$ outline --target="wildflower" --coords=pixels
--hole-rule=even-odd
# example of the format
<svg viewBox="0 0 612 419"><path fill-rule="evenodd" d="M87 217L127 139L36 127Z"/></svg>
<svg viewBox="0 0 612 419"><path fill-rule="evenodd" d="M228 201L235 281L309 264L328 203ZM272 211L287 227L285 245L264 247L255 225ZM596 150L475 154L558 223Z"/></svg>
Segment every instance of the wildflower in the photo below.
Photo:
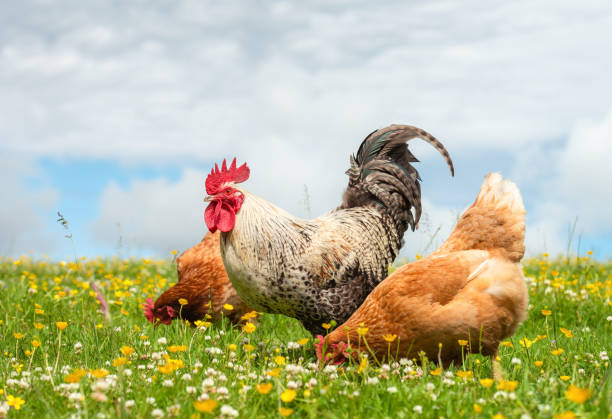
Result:
<svg viewBox="0 0 612 419"><path fill-rule="evenodd" d="M31 342L31 343L34 348L38 348L41 344L41 342L36 339L33 339Z"/></svg>
<svg viewBox="0 0 612 419"><path fill-rule="evenodd" d="M503 378L497 385L497 389L504 391L513 391L517 388L518 384L518 381L504 380Z"/></svg>
<svg viewBox="0 0 612 419"><path fill-rule="evenodd" d="M295 390L291 389L287 389L281 393L280 397L282 401L288 403L292 401L293 401L297 394Z"/></svg>
<svg viewBox="0 0 612 419"><path fill-rule="evenodd" d="M387 391L390 393L397 393L398 391L397 387L393 386L391 386L387 388Z"/></svg>
<svg viewBox="0 0 612 419"><path fill-rule="evenodd" d="M468 379L473 377L473 372L471 371L458 371L457 370L456 375L461 378Z"/></svg>
<svg viewBox="0 0 612 419"><path fill-rule="evenodd" d="M231 311L235 308L230 304L227 304L227 303L223 305L223 309L228 310L226 311Z"/></svg>
<svg viewBox="0 0 612 419"><path fill-rule="evenodd" d="M521 361L519 358L513 357L511 361L511 364L515 365L519 365L520 366L522 362Z"/></svg>
<svg viewBox="0 0 612 419"><path fill-rule="evenodd" d="M459 345L462 346L462 347L467 345L468 343L468 341L467 340L463 340L459 339L458 342Z"/></svg>
<svg viewBox="0 0 612 419"><path fill-rule="evenodd" d="M109 373L106 369L102 368L98 369L95 369L90 371L90 373L94 378L98 378L98 379L106 377Z"/></svg>
<svg viewBox="0 0 612 419"><path fill-rule="evenodd" d="M563 375L564 376L560 376L560 379L563 381L567 381L571 378L569 376Z"/></svg>
<svg viewBox="0 0 612 419"><path fill-rule="evenodd" d="M161 418L165 416L165 415L164 411L158 408L157 408L152 411L151 412L151 416L155 418Z"/></svg>
<svg viewBox="0 0 612 419"><path fill-rule="evenodd" d="M478 404L474 403L473 406L473 410L474 408L475 413L481 413L482 411L482 407Z"/></svg>
<svg viewBox="0 0 612 419"><path fill-rule="evenodd" d="M39 330L43 329L45 326L44 324L36 322L33 322L34 329L35 328Z"/></svg>
<svg viewBox="0 0 612 419"><path fill-rule="evenodd" d="M501 413L499 413L495 414L492 418L493 419L505 419L505 415L504 417Z"/></svg>
<svg viewBox="0 0 612 419"><path fill-rule="evenodd" d="M134 353L134 349L128 346L123 346L120 348L120 352L125 356L128 357L132 354Z"/></svg>
<svg viewBox="0 0 612 419"><path fill-rule="evenodd" d="M16 332L18 333L13 333L13 334L15 338L15 339L19 340L23 338L24 336L24 334L22 333Z"/></svg>
<svg viewBox="0 0 612 419"><path fill-rule="evenodd" d="M25 400L24 400L19 397L15 397L11 395L7 395L7 397L6 401L7 405L12 407L16 410L20 410L22 405L25 404Z"/></svg>
<svg viewBox="0 0 612 419"><path fill-rule="evenodd" d="M436 376L440 375L441 371L441 369L439 366L437 369L430 371L430 374Z"/></svg>
<svg viewBox="0 0 612 419"><path fill-rule="evenodd" d="M245 333L249 334L253 333L256 329L256 326L251 322L247 322L242 328Z"/></svg>
<svg viewBox="0 0 612 419"><path fill-rule="evenodd" d="M571 385L568 389L565 394L566 398L569 400L580 404L585 402L591 397L592 393L589 389L583 389L573 385Z"/></svg>
<svg viewBox="0 0 612 419"><path fill-rule="evenodd" d="M364 371L368 364L368 360L367 357L363 356L361 360L359 366L358 373L360 373Z"/></svg>
<svg viewBox="0 0 612 419"><path fill-rule="evenodd" d="M502 346L513 348L514 347L512 343L513 342L506 341L504 341L499 344ZM519 343L524 346L521 342L520 340Z"/></svg>
<svg viewBox="0 0 612 419"><path fill-rule="evenodd" d="M93 400L100 402L104 402L108 401L108 397L103 393L101 392L95 391L91 393L90 396Z"/></svg>
<svg viewBox="0 0 612 419"><path fill-rule="evenodd" d="M251 344L245 344L244 343L243 348L245 352L249 352L255 349L255 347Z"/></svg>
<svg viewBox="0 0 612 419"><path fill-rule="evenodd" d="M535 366L540 367L543 365L543 361L535 361L534 364Z"/></svg>
<svg viewBox="0 0 612 419"><path fill-rule="evenodd" d="M218 405L218 401L211 399L207 399L209 400L198 400L194 402L194 406L196 410L201 411L199 412L209 413L213 412Z"/></svg>
<svg viewBox="0 0 612 419"><path fill-rule="evenodd" d="M280 407L279 410L280 415L283 417L289 416L292 412L293 414L293 409L290 408Z"/></svg>
<svg viewBox="0 0 612 419"><path fill-rule="evenodd" d="M607 351L601 351L599 355L600 359L604 361L608 361L609 359L609 357Z"/></svg>
<svg viewBox="0 0 612 419"><path fill-rule="evenodd" d="M308 338L305 338L298 340L297 343L302 346L306 345L308 343L309 339Z"/></svg>
<svg viewBox="0 0 612 419"><path fill-rule="evenodd" d="M550 316L552 313L552 311L547 309L543 309L542 311L541 309L541 314L545 316Z"/></svg>
<svg viewBox="0 0 612 419"><path fill-rule="evenodd" d="M237 348L237 345L233 344L229 344L231 345L228 345L228 349L233 352L235 352Z"/></svg>
<svg viewBox="0 0 612 419"><path fill-rule="evenodd" d="M562 327L560 329L563 334L568 338L572 338L574 336L571 331Z"/></svg>
<svg viewBox="0 0 612 419"><path fill-rule="evenodd" d="M326 330L329 330L331 328L331 324L329 323L322 323L322 327Z"/></svg>
<svg viewBox="0 0 612 419"><path fill-rule="evenodd" d="M564 352L565 351L561 348L557 348L559 349L552 350L551 353L552 355L557 356L558 356Z"/></svg>
<svg viewBox="0 0 612 419"><path fill-rule="evenodd" d="M386 342L391 343L397 338L397 335L395 334L386 334L382 336L384 337L383 338Z"/></svg>
<svg viewBox="0 0 612 419"><path fill-rule="evenodd" d="M87 373L85 370L81 369L75 369L72 373L68 374L64 379L67 383L78 383Z"/></svg>
<svg viewBox="0 0 612 419"><path fill-rule="evenodd" d="M228 405L223 405L221 408L221 415L226 416L237 417L239 414L239 412Z"/></svg>
<svg viewBox="0 0 612 419"><path fill-rule="evenodd" d="M365 327L364 323L362 322L358 328L356 330L359 336L365 336L368 332L369 328Z"/></svg>
<svg viewBox="0 0 612 419"><path fill-rule="evenodd" d="M492 386L494 380L489 378L484 378L479 380L481 385L486 388L488 388Z"/></svg>
<svg viewBox="0 0 612 419"><path fill-rule="evenodd" d="M576 415L571 411L565 411L567 412L560 413L554 416L553 419L572 419L576 418Z"/></svg>
<svg viewBox="0 0 612 419"><path fill-rule="evenodd" d="M285 364L286 360L285 357L281 356L276 356L274 359L275 363L280 366Z"/></svg>
<svg viewBox="0 0 612 419"><path fill-rule="evenodd" d="M369 377L366 382L367 382L367 384L375 385L378 384L379 380L377 377Z"/></svg>
<svg viewBox="0 0 612 419"><path fill-rule="evenodd" d="M55 323L57 328L61 331L63 331L67 326L68 325L67 322L60 321Z"/></svg>
<svg viewBox="0 0 612 419"><path fill-rule="evenodd" d="M167 341L165 337L162 337L158 339L157 342L160 345L166 345L167 343Z"/></svg>
<svg viewBox="0 0 612 419"><path fill-rule="evenodd" d="M178 301L181 306L187 305L188 304L188 300L184 298L179 298Z"/></svg>
<svg viewBox="0 0 612 419"><path fill-rule="evenodd" d="M181 352L183 352L187 350L187 346L185 345L172 345L167 347L167 350L172 353Z"/></svg>
<svg viewBox="0 0 612 419"><path fill-rule="evenodd" d="M421 414L423 411L423 409L421 405L416 405L413 407L413 411L418 414Z"/></svg>
<svg viewBox="0 0 612 419"><path fill-rule="evenodd" d="M127 360L128 359L124 357L120 357L113 360L113 366L115 367L120 366L126 364Z"/></svg>
<svg viewBox="0 0 612 419"><path fill-rule="evenodd" d="M259 393L264 395L268 394L271 390L273 386L273 384L271 383L262 383L256 385L256 388Z"/></svg>

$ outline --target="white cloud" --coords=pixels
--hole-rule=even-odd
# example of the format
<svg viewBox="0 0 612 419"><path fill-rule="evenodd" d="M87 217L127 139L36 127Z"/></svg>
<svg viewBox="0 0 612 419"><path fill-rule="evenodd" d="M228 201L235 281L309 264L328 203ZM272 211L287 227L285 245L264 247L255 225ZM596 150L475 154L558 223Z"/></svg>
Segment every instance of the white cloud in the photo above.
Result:
<svg viewBox="0 0 612 419"><path fill-rule="evenodd" d="M0 254L12 256L33 253L39 254L53 251L58 242L58 237L48 232L47 227L50 219L54 219L53 207L58 199L58 192L52 188L45 185L40 172L32 160L26 157L7 153L0 153L0 188L4 197L0 210ZM37 181L43 185L35 187L28 184L28 180L32 182Z"/></svg>

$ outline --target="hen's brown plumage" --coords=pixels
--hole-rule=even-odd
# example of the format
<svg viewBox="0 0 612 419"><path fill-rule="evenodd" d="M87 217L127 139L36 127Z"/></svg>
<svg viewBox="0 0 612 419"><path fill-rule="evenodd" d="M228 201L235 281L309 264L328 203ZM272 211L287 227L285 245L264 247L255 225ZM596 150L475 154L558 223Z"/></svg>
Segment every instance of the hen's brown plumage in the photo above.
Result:
<svg viewBox="0 0 612 419"><path fill-rule="evenodd" d="M183 318L192 322L203 319L207 313L212 316L212 322L220 319L221 313L235 323L239 322L242 315L252 310L237 294L226 273L221 256L219 245L220 232L207 234L200 243L187 250L177 258L178 282L158 297L153 307L153 313L163 322L169 323L175 317L179 315ZM180 297L185 299L189 302L181 308L179 301ZM233 310L223 310L223 304L229 304L233 306Z"/></svg>
<svg viewBox="0 0 612 419"><path fill-rule="evenodd" d="M499 342L513 333L525 317L528 298L520 261L524 252L525 212L519 190L514 184L495 173L487 176L475 203L462 215L449 239L433 254L421 260L402 266L378 285L354 314L326 338L333 360L340 361L345 357L348 338L354 344L359 341L357 329L362 323L369 329L366 338L369 346L379 358L388 355L388 342L382 337L386 334L397 334L397 339L391 345L391 356L414 358L423 350L430 359L439 359L445 364L462 362L459 340L470 341L467 350L493 356L497 354Z"/></svg>

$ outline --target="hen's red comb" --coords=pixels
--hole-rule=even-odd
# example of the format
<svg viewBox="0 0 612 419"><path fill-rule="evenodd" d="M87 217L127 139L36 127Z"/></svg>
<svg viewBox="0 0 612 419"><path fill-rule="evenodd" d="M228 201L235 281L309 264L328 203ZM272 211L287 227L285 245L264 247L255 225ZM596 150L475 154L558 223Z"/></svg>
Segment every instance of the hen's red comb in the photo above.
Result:
<svg viewBox="0 0 612 419"><path fill-rule="evenodd" d="M250 170L245 163L239 167L236 167L236 158L234 158L229 168L227 168L226 159L224 159L220 171L217 163L215 166L207 177L205 184L207 194L211 195L218 192L223 184L227 182L241 183L247 180L250 174Z"/></svg>

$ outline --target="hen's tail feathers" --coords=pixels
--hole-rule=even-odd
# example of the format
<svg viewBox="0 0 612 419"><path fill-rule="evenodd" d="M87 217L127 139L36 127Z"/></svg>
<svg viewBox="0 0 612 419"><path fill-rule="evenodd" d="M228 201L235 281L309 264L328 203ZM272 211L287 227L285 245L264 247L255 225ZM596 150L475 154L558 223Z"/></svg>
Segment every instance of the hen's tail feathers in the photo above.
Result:
<svg viewBox="0 0 612 419"><path fill-rule="evenodd" d="M417 225L421 215L421 205L420 178L418 172L410 163L418 161L408 148L406 142L415 138L420 138L432 145L440 152L445 159L453 176L455 171L449 154L443 145L434 137L424 130L409 125L391 125L385 128L375 131L366 137L360 146L356 156L351 156L350 161L351 166L346 172L349 176L349 184L344 194L343 202L340 208L347 208L372 205L383 206L392 218L402 236L408 225L414 230ZM410 211L414 207L414 214Z"/></svg>
<svg viewBox="0 0 612 419"><path fill-rule="evenodd" d="M477 249L493 251L497 249L503 252L506 257L515 262L520 261L524 255L525 217L526 212L519 189L516 184L508 180L504 180L499 173L489 173L484 180L479 193L473 205L462 214L449 238L436 253L445 253L455 251Z"/></svg>

